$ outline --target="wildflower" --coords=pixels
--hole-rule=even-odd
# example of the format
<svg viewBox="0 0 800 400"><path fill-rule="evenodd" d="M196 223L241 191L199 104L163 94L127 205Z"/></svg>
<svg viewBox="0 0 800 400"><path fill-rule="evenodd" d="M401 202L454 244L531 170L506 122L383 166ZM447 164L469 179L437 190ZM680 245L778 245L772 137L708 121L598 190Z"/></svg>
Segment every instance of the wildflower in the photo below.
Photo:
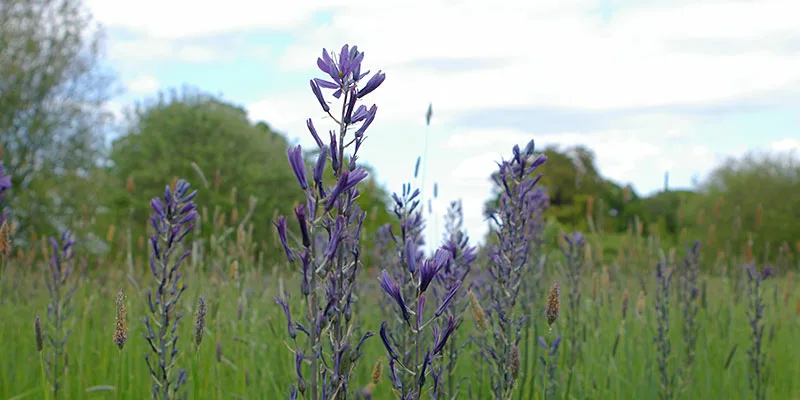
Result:
<svg viewBox="0 0 800 400"><path fill-rule="evenodd" d="M451 287L449 291L445 296L435 314L437 317L442 315L447 308L452 303L462 284L461 280L457 280Z"/></svg>
<svg viewBox="0 0 800 400"><path fill-rule="evenodd" d="M277 296L279 297L275 297L275 301L281 306L283 310L287 320L287 328L290 338L295 339L296 337L296 328L293 323L291 314L288 303L288 298Z"/></svg>
<svg viewBox="0 0 800 400"><path fill-rule="evenodd" d="M324 99L318 82L316 80L312 79L310 83L312 90L319 103L325 112L330 112L330 107Z"/></svg>
<svg viewBox="0 0 800 400"><path fill-rule="evenodd" d="M444 349L444 347L448 339L456 329L459 323L454 320L453 317L449 317L446 325L444 331L440 331L439 327L434 327L434 346L433 353L436 355L440 354Z"/></svg>
<svg viewBox="0 0 800 400"><path fill-rule="evenodd" d="M311 242L310 235L308 228L308 225L306 217L305 206L301 204L294 208L294 212L298 222L300 228L303 246L307 248L310 247Z"/></svg>
<svg viewBox="0 0 800 400"><path fill-rule="evenodd" d="M116 303L116 307L115 330L113 338L114 343L117 345L120 351L122 350L127 340L127 310L124 301L124 295L122 289L120 289L117 296Z"/></svg>
<svg viewBox="0 0 800 400"><path fill-rule="evenodd" d="M381 287L396 303L400 309L404 320L408 322L410 319L410 315L401 291L399 286L398 286L387 272L386 270L382 270L382 277L379 279Z"/></svg>
<svg viewBox="0 0 800 400"><path fill-rule="evenodd" d="M287 149L287 155L291 168L295 175L299 183L303 190L307 190L308 186L306 175L305 163L303 159L301 146L297 145L296 147Z"/></svg>
<svg viewBox="0 0 800 400"><path fill-rule="evenodd" d="M198 215L196 205L193 201L197 194L196 190L190 192L190 185L186 180L176 179L172 186L166 185L163 196L152 199L150 204L153 211L150 220L155 232L151 237L150 267L154 278L153 288L147 291L146 300L155 323L151 323L150 316L143 318L146 330L144 337L154 354L146 354L145 359L153 379L153 396L168 399L179 395L182 385L186 382L187 376L186 370L179 369L176 377L171 373L180 352L175 345L178 339L178 324L184 315L178 312L179 308L178 302L186 288L181 280L180 266L191 254L191 250L186 249L176 261L172 254L177 253L182 240L192 231ZM172 347L170 351L158 350L167 348ZM161 329L153 329L154 324Z"/></svg>
<svg viewBox="0 0 800 400"><path fill-rule="evenodd" d="M376 89L385 79L385 74L380 71L372 76L365 86L358 92L358 98L362 98Z"/></svg>
<svg viewBox="0 0 800 400"><path fill-rule="evenodd" d="M388 338L386 328L387 330L387 324L385 320L381 325L380 330L380 336L384 345L386 349L389 354L391 360L398 358L397 354L390 343Z"/></svg>
<svg viewBox="0 0 800 400"><path fill-rule="evenodd" d="M294 254L288 244L287 235L287 229L285 217L279 216L276 222L273 222L277 230L280 240L285 252L286 256L290 263L293 263L296 259Z"/></svg>

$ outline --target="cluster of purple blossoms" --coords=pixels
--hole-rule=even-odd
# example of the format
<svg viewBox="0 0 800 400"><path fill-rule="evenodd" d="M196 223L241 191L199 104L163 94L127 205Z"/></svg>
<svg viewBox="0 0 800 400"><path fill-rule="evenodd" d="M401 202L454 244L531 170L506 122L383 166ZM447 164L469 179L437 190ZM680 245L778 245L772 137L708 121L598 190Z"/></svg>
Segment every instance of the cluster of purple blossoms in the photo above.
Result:
<svg viewBox="0 0 800 400"><path fill-rule="evenodd" d="M281 216L274 223L288 260L292 264L299 261L302 278L300 292L304 301L305 314L300 321L292 317L289 305L289 294L281 294L275 299L283 309L287 319L287 331L295 346L296 383L290 387L289 398L297 398L301 393L304 399L344 399L349 397L351 373L362 353L361 347L374 333L367 331L358 339L352 338L357 328L353 316L353 305L357 298L357 278L361 260L360 238L362 226L366 213L355 204L359 194L358 185L367 178L367 171L357 166L358 152L366 139L365 133L376 117L377 107L360 104L364 97L379 87L386 77L380 70L363 83L370 71L362 72L363 53L355 46L344 45L338 55L324 49L316 64L331 80L315 78L310 81L311 89L325 113L336 123L338 129L330 131L326 142L318 133L311 119L307 119L307 127L319 150L309 176L301 146L290 148L287 153L290 166L305 194L306 202L293 209L300 234L296 243L290 243L286 218ZM333 97L341 101L341 113L335 117L322 89L333 90ZM335 180L334 185L326 185L323 178L328 164ZM305 364L310 364L308 375L303 373ZM302 333L308 340L300 341L297 333ZM323 346L323 339L327 339L329 346ZM353 149L349 154L344 153L347 148Z"/></svg>
<svg viewBox="0 0 800 400"><path fill-rule="evenodd" d="M445 231L442 248L448 252L453 261L444 268L436 277L437 284L433 288L435 295L439 298L451 287L458 282L465 282L477 258L477 250L475 246L471 246L463 224L464 217L461 200L451 202L445 216ZM459 392L460 380L455 374L458 359L470 341L460 341L457 331L449 341L445 354L445 360L440 369L434 369L434 376L441 376L443 387L441 392L445 398L452 398ZM468 307L470 301L464 296L459 296L454 302L453 306L446 309L444 314L446 318L452 317L457 319L461 317Z"/></svg>
<svg viewBox="0 0 800 400"><path fill-rule="evenodd" d="M759 272L754 263L745 267L747 278L747 294L748 302L747 313L751 335L751 345L748 350L749 366L749 384L754 398L758 400L765 400L768 381L767 357L764 348L764 335L765 331L764 314L765 309L763 281L770 277L775 275L774 270L769 266L765 267Z"/></svg>
<svg viewBox="0 0 800 400"><path fill-rule="evenodd" d="M403 399L416 399L423 395L427 383L431 383L430 394L432 398L443 395L441 359L449 352L447 348L460 322L459 316L452 312L452 306L458 302L463 279L448 279L457 276L454 253L447 248L438 249L431 259L426 259L421 249L424 244L423 232L425 225L420 198L420 190L409 183L403 185L402 192L393 194L394 210L399 228L399 235L395 235L390 223L379 229L378 258L384 267L378 280L382 290L388 295L386 304L380 303L386 319L381 325L380 336L388 354L390 378L396 395ZM429 342L424 334L429 325L433 335ZM420 162L418 158L413 177L418 177ZM463 259L459 257L458 261L463 265ZM457 253L460 248L452 250Z"/></svg>
<svg viewBox="0 0 800 400"><path fill-rule="evenodd" d="M45 347L49 350L44 362L47 378L50 384L54 398L58 398L61 389L60 380L67 363L67 342L70 332L67 328L67 322L72 310L71 300L77 287L75 280L71 278L74 265L73 261L75 240L73 239L71 231L67 230L62 233L60 242L54 238L50 237L50 243L52 247L52 252L49 267L49 274L46 274L46 284L50 297L50 302L47 307L47 313L48 325L43 334Z"/></svg>
<svg viewBox="0 0 800 400"><path fill-rule="evenodd" d="M402 399L420 399L425 389L427 375L433 375L431 389L431 398L436 398L440 393L440 376L434 373L436 369L435 363L441 360L447 344L462 320L451 315L445 317L445 312L449 309L460 292L462 282L457 280L440 296L432 295L433 299L438 299L438 304L434 303L434 307L426 307L428 290L436 277L444 270L452 267L453 261L449 252L444 249L438 249L431 259L416 260L417 249L413 241L407 241L402 256L409 282L412 286L411 296L405 295L402 288L384 268L379 279L381 287L395 305L399 322L390 336L386 320L381 324L380 335L389 357L390 376L396 395ZM432 336L429 341L425 339L424 331L431 325Z"/></svg>
<svg viewBox="0 0 800 400"><path fill-rule="evenodd" d="M155 323L151 325L150 316L143 319L146 330L144 337L155 356L146 353L145 359L154 382L152 390L153 399L164 400L181 398L181 387L187 380L187 371L183 369L179 370L177 376L173 376L172 371L178 357L178 325L183 316L178 303L186 287L181 281L182 275L179 271L180 266L191 254L190 248L179 254L180 242L192 231L197 215L197 207L193 200L198 191L189 192L190 183L180 178L173 189L166 185L163 197L152 198L150 205L153 211L150 218L154 233L151 237L150 267L154 278L154 288L147 291L146 300Z"/></svg>
<svg viewBox="0 0 800 400"><path fill-rule="evenodd" d="M492 391L496 399L508 399L519 379L514 365L519 365L519 344L523 336L521 332L525 319L520 313L517 304L518 297L530 275L532 264L529 260L531 253L530 249L540 228L542 210L548 203L546 193L537 187L541 174L533 175L546 160L546 155L535 155L534 142L530 141L524 149L514 146L512 159L498 163L499 171L494 176L495 183L501 190L498 208L487 213L494 226L494 231L497 237L497 243L489 247L488 279L483 280L486 286L482 291L482 299L492 334L478 338L481 353L488 362Z"/></svg>

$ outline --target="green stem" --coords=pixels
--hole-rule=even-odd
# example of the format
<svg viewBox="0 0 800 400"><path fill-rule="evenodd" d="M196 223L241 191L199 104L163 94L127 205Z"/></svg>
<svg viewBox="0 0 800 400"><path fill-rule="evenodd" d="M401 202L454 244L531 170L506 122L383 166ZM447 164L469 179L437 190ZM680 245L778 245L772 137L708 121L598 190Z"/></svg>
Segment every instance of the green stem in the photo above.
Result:
<svg viewBox="0 0 800 400"><path fill-rule="evenodd" d="M42 381L42 387L44 394L44 398L45 400L49 399L49 392L47 386L47 382L45 370L45 366L42 353L41 351L39 352L40 356L40 362Z"/></svg>

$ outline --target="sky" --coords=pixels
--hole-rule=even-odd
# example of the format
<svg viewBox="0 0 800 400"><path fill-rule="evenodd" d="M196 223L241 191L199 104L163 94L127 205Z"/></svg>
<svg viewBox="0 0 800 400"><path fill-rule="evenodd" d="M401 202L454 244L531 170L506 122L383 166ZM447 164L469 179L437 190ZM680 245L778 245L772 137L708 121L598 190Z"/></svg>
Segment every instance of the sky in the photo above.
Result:
<svg viewBox="0 0 800 400"><path fill-rule="evenodd" d="M403 0L301 0L278 2L255 0L141 0L134 2L88 0L89 10L106 31L106 56L126 88L110 105L115 111L156 94L160 90L188 85L247 108L250 120L263 121L306 149L315 145L304 124L309 117L322 132L331 127L310 89L308 79L325 76L315 65L323 48L338 51L343 44L357 45L365 54L362 70L382 70L387 76L382 86L364 99L367 106L378 104L378 114L362 150L361 160L377 169L377 179L393 192L413 179L414 165L428 134L424 196L432 195L432 183L438 182L438 198L434 204L436 220L429 223L428 241L441 238L442 216L449 201L462 199L468 233L476 241L487 232L481 207L491 192L490 174L496 169L495 161L510 157L512 145L535 140L537 148L583 144L594 150L600 173L645 195L663 188L665 171L670 173L670 187L691 187L724 159L753 150L793 151L800 148L800 26L796 20L800 7L796 0L727 1L681 0ZM430 103L434 109L430 127L426 130L425 115Z"/></svg>

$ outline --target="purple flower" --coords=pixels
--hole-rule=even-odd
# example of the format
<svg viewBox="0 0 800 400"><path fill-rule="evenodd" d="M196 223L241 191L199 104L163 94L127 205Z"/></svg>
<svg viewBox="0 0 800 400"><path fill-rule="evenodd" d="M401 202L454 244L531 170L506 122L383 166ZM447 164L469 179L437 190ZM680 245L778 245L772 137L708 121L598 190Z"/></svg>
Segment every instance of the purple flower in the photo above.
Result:
<svg viewBox="0 0 800 400"><path fill-rule="evenodd" d="M322 189L322 182L324 170L326 164L328 153L328 148L323 145L320 148L320 152L317 159L313 173L313 178L318 187Z"/></svg>
<svg viewBox="0 0 800 400"><path fill-rule="evenodd" d="M385 73L379 71L373 75L367 83L358 93L358 98L362 98L373 91L381 85L385 79Z"/></svg>
<svg viewBox="0 0 800 400"><path fill-rule="evenodd" d="M310 235L308 229L308 224L305 211L305 205L301 204L294 208L295 214L300 228L302 239L303 246L308 248L310 245Z"/></svg>
<svg viewBox="0 0 800 400"><path fill-rule="evenodd" d="M344 230L345 220L343 216L339 215L336 219L333 232L327 247L323 255L329 260L331 260L335 254L345 234Z"/></svg>
<svg viewBox="0 0 800 400"><path fill-rule="evenodd" d="M450 263L450 255L445 249L437 249L433 259L425 260L419 272L419 292L423 294L438 272Z"/></svg>
<svg viewBox="0 0 800 400"><path fill-rule="evenodd" d="M373 105L369 110L366 115L364 121L362 125L355 133L356 138L363 136L363 134L373 121L377 112L377 106Z"/></svg>
<svg viewBox="0 0 800 400"><path fill-rule="evenodd" d="M413 240L407 240L404 250L405 250L405 254L406 262L408 267L408 271L413 274L416 273L417 253L416 246Z"/></svg>
<svg viewBox="0 0 800 400"><path fill-rule="evenodd" d="M318 146L321 150L324 146L324 145L319 136L313 124L313 122L311 118L310 118L306 120L306 121L308 129Z"/></svg>
<svg viewBox="0 0 800 400"><path fill-rule="evenodd" d="M5 175L5 170L3 165L1 161L0 163L0 198L2 198L4 194L2 193L4 192L10 188L11 188L12 184L10 175Z"/></svg>
<svg viewBox="0 0 800 400"><path fill-rule="evenodd" d="M331 191L326 202L326 209L330 210L335 203L337 198L344 192L346 192L354 188L359 183L367 177L368 173L362 168L357 168L351 172L347 170L343 171L336 184Z"/></svg>
<svg viewBox="0 0 800 400"><path fill-rule="evenodd" d="M304 296L308 296L310 293L310 289L309 276L311 272L311 261L309 248L305 248L303 252L300 257L302 265L302 275L301 291Z"/></svg>
<svg viewBox="0 0 800 400"><path fill-rule="evenodd" d="M409 311L403 298L402 293L400 288L394 281L385 269L382 272L382 276L379 280L381 288L391 297L392 297L397 304L400 308L405 321L408 322L410 319Z"/></svg>
<svg viewBox="0 0 800 400"><path fill-rule="evenodd" d="M462 284L462 283L459 279L450 289L437 310L435 314L437 317L443 314L449 305L451 304L455 297Z"/></svg>
<svg viewBox="0 0 800 400"><path fill-rule="evenodd" d="M387 322L383 321L380 328L380 336L384 345L386 349L389 354L391 360L396 360L399 356L392 347L389 341L386 330L387 328Z"/></svg>
<svg viewBox="0 0 800 400"><path fill-rule="evenodd" d="M302 350L298 350L295 355L295 366L299 384L301 387L305 387L305 382L304 378L302 374L302 364L305 358L304 354Z"/></svg>
<svg viewBox="0 0 800 400"><path fill-rule="evenodd" d="M426 299L423 293L419 297L417 308L417 326L418 330L422 325L423 321L424 308L426 300Z"/></svg>
<svg viewBox="0 0 800 400"><path fill-rule="evenodd" d="M390 378L392 382L394 387L397 389L401 389L402 388L402 384L397 374L396 361L397 357L392 357L389 362L390 374Z"/></svg>
<svg viewBox="0 0 800 400"><path fill-rule="evenodd" d="M276 222L273 222L277 229L281 243L283 247L287 257L290 263L293 263L296 259L294 254L288 244L287 237L287 227L285 217L279 216Z"/></svg>
<svg viewBox="0 0 800 400"><path fill-rule="evenodd" d="M276 303L281 306L285 314L287 321L287 328L289 335L292 339L296 338L296 328L292 320L291 314L288 303L286 298L279 296L275 298Z"/></svg>
<svg viewBox="0 0 800 400"><path fill-rule="evenodd" d="M295 175L301 187L305 190L308 188L308 185L306 177L306 170L305 163L303 159L301 146L299 145L295 147L287 149L287 155L291 168Z"/></svg>
<svg viewBox="0 0 800 400"><path fill-rule="evenodd" d="M433 351L434 355L438 355L443 351L445 346L448 339L456 329L458 325L452 316L450 316L445 327L444 331L441 331L439 327L435 326L433 331L434 341L434 347Z"/></svg>
<svg viewBox="0 0 800 400"><path fill-rule="evenodd" d="M325 112L330 112L330 107L327 103L323 97L321 90L316 80L312 79L310 82L311 87L314 94L320 104ZM312 132L312 136L313 134L315 132Z"/></svg>

